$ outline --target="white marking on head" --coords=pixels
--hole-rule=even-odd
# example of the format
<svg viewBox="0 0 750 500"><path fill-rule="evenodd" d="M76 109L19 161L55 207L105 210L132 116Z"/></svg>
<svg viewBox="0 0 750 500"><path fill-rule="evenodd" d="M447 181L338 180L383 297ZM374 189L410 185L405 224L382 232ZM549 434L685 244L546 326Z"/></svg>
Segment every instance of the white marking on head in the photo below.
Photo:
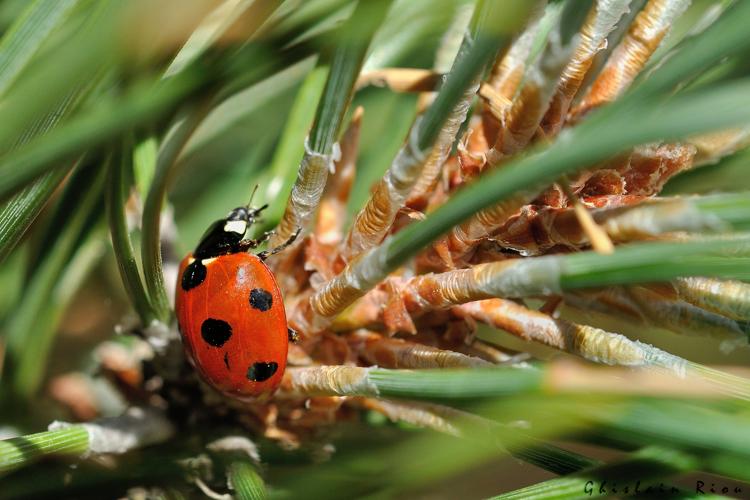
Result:
<svg viewBox="0 0 750 500"><path fill-rule="evenodd" d="M247 226L247 222L243 220L233 220L231 221L227 221L224 226L223 230L226 232L230 232L239 234L244 235Z"/></svg>

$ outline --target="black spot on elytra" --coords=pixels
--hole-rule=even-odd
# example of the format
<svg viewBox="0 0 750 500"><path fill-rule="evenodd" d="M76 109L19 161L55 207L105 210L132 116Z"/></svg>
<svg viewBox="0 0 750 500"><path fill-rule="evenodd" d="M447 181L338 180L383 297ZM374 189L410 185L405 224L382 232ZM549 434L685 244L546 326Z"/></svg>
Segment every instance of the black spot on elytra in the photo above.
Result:
<svg viewBox="0 0 750 500"><path fill-rule="evenodd" d="M251 290L249 301L251 306L256 309L262 312L268 311L272 306L272 295L267 291L263 289L256 289Z"/></svg>
<svg viewBox="0 0 750 500"><path fill-rule="evenodd" d="M250 366L247 372L247 378L252 381L258 382L262 382L272 377L278 369L278 364L275 362L257 362Z"/></svg>
<svg viewBox="0 0 750 500"><path fill-rule="evenodd" d="M229 362L228 353L225 352L224 357L224 363L228 371L230 370L230 366Z"/></svg>
<svg viewBox="0 0 750 500"><path fill-rule="evenodd" d="M207 275L207 269L200 259L196 259L190 264L186 268L182 275L181 284L183 290L187 291L200 285L205 279Z"/></svg>
<svg viewBox="0 0 750 500"><path fill-rule="evenodd" d="M232 328L226 321L210 318L209 319L204 320L201 326L201 332L203 340L210 345L216 347L220 347L232 336Z"/></svg>

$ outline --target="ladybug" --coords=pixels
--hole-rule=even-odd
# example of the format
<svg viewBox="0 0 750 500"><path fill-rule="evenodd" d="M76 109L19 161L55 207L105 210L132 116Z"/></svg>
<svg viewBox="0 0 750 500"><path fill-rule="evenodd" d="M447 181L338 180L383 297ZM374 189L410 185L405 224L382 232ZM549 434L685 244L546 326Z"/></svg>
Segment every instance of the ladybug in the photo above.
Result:
<svg viewBox="0 0 750 500"><path fill-rule="evenodd" d="M286 365L288 342L296 340L296 333L288 327L283 300L273 273L264 262L266 258L288 247L298 236L299 228L285 243L271 250L256 254L247 253L269 239L272 233L267 231L259 240L244 239L244 235L267 205L254 209L248 205L231 210L226 218L214 222L208 229L193 252L187 255L180 264L176 290L175 310L187 357L205 381L219 391L233 398L247 400L270 393L280 384Z"/></svg>

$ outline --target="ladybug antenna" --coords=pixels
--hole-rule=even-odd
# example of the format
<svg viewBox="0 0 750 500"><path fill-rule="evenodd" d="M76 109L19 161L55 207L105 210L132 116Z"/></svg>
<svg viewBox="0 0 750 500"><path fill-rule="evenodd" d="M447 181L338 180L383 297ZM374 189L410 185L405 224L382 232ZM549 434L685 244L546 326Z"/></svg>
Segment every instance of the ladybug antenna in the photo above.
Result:
<svg viewBox="0 0 750 500"><path fill-rule="evenodd" d="M258 208L251 208L251 204L254 197L258 189L258 184L256 184L253 189L249 200L245 208L247 211L249 217L256 221L259 219L255 219L262 211L269 207L267 203Z"/></svg>
<svg viewBox="0 0 750 500"><path fill-rule="evenodd" d="M250 210L250 207L252 203L252 201L258 188L258 184L256 184L253 189L251 193L250 199L249 199L247 204L245 206L246 209Z"/></svg>

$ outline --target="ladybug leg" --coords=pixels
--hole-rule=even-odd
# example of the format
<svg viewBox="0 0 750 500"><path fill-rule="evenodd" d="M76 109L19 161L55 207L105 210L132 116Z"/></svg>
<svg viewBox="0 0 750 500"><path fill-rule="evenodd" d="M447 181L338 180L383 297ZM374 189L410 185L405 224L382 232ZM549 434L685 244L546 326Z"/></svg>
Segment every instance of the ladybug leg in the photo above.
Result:
<svg viewBox="0 0 750 500"><path fill-rule="evenodd" d="M290 327L288 327L288 337L289 341L293 343L297 343L300 339L299 335L297 331Z"/></svg>
<svg viewBox="0 0 750 500"><path fill-rule="evenodd" d="M238 251L246 252L247 250L256 248L264 243L268 241L273 234L273 231L266 231L260 238L256 239L244 239L237 243L237 247Z"/></svg>
<svg viewBox="0 0 750 500"><path fill-rule="evenodd" d="M259 243L264 243L270 240L270 239L275 233L275 231L271 230L272 231L267 231L263 233L263 234L258 240Z"/></svg>
<svg viewBox="0 0 750 500"><path fill-rule="evenodd" d="M298 227L296 231L289 237L289 239L280 245L270 250L263 251L258 253L257 256L262 260L264 260L270 256L278 253L282 251L291 245L296 239L299 235L301 231L301 227Z"/></svg>

